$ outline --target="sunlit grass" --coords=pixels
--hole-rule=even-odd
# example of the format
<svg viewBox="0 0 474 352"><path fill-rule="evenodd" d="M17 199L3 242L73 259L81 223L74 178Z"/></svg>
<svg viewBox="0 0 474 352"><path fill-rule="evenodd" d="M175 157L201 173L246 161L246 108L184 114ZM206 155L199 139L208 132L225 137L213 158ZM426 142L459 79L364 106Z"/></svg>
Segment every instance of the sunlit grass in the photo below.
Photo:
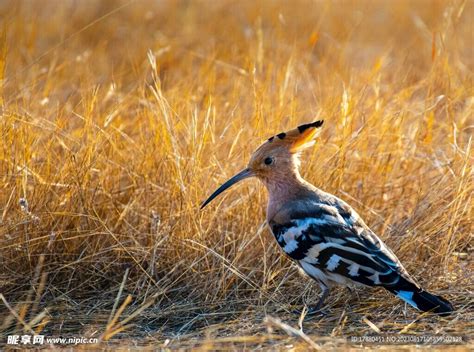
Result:
<svg viewBox="0 0 474 352"><path fill-rule="evenodd" d="M422 319L410 327L412 332L472 334L473 163L472 138L474 122L472 1L452 1L216 2L12 1L0 5L3 24L0 49L1 101L0 136L0 292L9 306L0 304L0 336L33 328L50 335L87 335L163 341L177 336L205 338L204 348L212 349L212 343L285 344L262 323L266 314L279 317L296 327L298 318L289 312L305 300L315 302L317 291L281 253L265 225L266 192L256 181L249 181L217 200L201 213L198 206L214 188L245 165L252 150L273 134L319 118L326 120L318 144L303 155L303 175L315 185L348 201L386 242L423 286L452 300L459 313L452 319ZM331 317L308 324L307 334L340 337L372 331L360 317L367 316L385 332L399 332L417 317L416 313L382 291L360 292L358 299L339 289L330 298ZM210 342L225 336L242 336L230 341Z"/></svg>

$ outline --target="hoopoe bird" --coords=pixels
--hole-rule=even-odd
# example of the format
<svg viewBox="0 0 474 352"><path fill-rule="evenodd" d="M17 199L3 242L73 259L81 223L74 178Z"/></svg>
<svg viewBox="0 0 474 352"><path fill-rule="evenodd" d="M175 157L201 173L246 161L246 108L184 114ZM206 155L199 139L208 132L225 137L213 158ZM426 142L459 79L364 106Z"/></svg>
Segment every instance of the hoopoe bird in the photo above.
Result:
<svg viewBox="0 0 474 352"><path fill-rule="evenodd" d="M253 153L247 167L224 183L201 205L201 210L217 196L238 182L250 177L257 177L265 185L269 195L266 218L272 233L285 254L295 262L306 274L320 285L322 294L316 306L310 308L310 313L319 312L332 287L337 284L347 286L381 286L418 310L446 314L453 310L451 303L442 297L434 295L422 289L409 274L394 254L347 203L335 196L320 190L302 178L299 172L299 157L301 152L314 144L318 128L322 126L323 121L316 121L312 123L302 125L293 130L280 133L270 138Z"/></svg>

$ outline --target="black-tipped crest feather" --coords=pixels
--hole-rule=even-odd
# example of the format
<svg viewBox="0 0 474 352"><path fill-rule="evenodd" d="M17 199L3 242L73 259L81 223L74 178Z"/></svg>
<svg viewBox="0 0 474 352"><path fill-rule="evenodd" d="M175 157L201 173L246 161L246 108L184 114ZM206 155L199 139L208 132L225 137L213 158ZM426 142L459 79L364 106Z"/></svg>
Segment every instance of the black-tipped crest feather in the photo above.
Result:
<svg viewBox="0 0 474 352"><path fill-rule="evenodd" d="M320 120L310 123L301 125L297 127L299 132L302 133L307 129L312 127L317 128L321 127L323 125L324 121L325 120Z"/></svg>
<svg viewBox="0 0 474 352"><path fill-rule="evenodd" d="M297 129L300 134L307 130L309 128L318 128L322 126L324 122L324 120L319 120L311 123L301 125L297 127ZM275 138L276 137L281 140L285 139L287 135L287 132L282 132L269 138L268 142L272 143ZM289 132L291 133L293 130Z"/></svg>

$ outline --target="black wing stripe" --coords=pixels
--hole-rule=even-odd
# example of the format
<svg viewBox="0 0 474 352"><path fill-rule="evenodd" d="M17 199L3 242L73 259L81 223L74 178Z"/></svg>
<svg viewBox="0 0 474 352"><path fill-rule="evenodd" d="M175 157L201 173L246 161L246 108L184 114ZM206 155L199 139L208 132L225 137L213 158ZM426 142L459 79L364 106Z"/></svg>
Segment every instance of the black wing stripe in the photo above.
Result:
<svg viewBox="0 0 474 352"><path fill-rule="evenodd" d="M310 238L309 234L305 233L307 231L303 231L302 235L297 239L296 238L297 243L297 247L292 251L290 252L286 252L292 259L297 260L301 260L305 258L307 254L307 253L316 243Z"/></svg>
<svg viewBox="0 0 474 352"><path fill-rule="evenodd" d="M348 274L350 270L350 265L348 265L346 271L342 271L338 272L339 274L349 278L354 281L368 286L374 286L374 282L372 279L368 278L373 275L373 274L367 271L362 268L359 268L356 276L352 276L348 275Z"/></svg>
<svg viewBox="0 0 474 352"><path fill-rule="evenodd" d="M366 246L362 243L358 237L352 236L350 236L345 238L346 242L346 246L351 248L363 251L367 251L367 246Z"/></svg>
<svg viewBox="0 0 474 352"><path fill-rule="evenodd" d="M397 285L399 281L401 276L399 272L395 270L392 270L392 271L386 274L380 274L379 278L381 282L384 286L392 286Z"/></svg>
<svg viewBox="0 0 474 352"><path fill-rule="evenodd" d="M361 236L357 237L352 236L350 237L346 237L347 245L349 247L367 252L378 260L389 266L394 269L398 267L398 263L392 259L380 248L370 241L364 239L364 241ZM365 235L365 230L364 233Z"/></svg>
<svg viewBox="0 0 474 352"><path fill-rule="evenodd" d="M372 257L368 254L355 253L344 249L331 246L320 251L318 257L318 261L321 266L325 266L333 255L336 255L340 257L356 264L370 268L377 272L387 272L387 268L374 261Z"/></svg>

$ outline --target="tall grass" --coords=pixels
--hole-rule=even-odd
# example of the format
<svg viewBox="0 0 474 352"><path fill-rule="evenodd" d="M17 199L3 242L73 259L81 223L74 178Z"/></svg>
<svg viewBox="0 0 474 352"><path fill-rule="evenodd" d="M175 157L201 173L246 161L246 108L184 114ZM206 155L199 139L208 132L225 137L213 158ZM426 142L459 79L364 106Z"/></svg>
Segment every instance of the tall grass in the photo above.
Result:
<svg viewBox="0 0 474 352"><path fill-rule="evenodd" d="M256 181L249 181L223 196L201 213L198 205L214 188L244 166L252 150L273 134L319 118L326 121L317 145L303 156L303 176L320 188L335 194L353 205L377 234L389 245L424 287L450 298L459 311L454 319L418 320L407 328L412 331L446 332L473 334L473 169L472 138L474 126L472 1L294 1L174 1L22 1L1 3L2 32L0 50L1 99L0 136L0 312L3 335L31 329L53 335L166 338L196 336L249 335L238 343L258 343L251 336L268 334L263 319L265 315L280 316L295 325L292 307L316 300L317 289L282 255L265 225L266 193ZM342 336L372 331L362 318L370 317L384 332L399 332L418 315L382 291L359 292L357 298L337 289L329 300L330 316L307 327L312 334ZM275 343L281 340L273 333L267 337Z"/></svg>

